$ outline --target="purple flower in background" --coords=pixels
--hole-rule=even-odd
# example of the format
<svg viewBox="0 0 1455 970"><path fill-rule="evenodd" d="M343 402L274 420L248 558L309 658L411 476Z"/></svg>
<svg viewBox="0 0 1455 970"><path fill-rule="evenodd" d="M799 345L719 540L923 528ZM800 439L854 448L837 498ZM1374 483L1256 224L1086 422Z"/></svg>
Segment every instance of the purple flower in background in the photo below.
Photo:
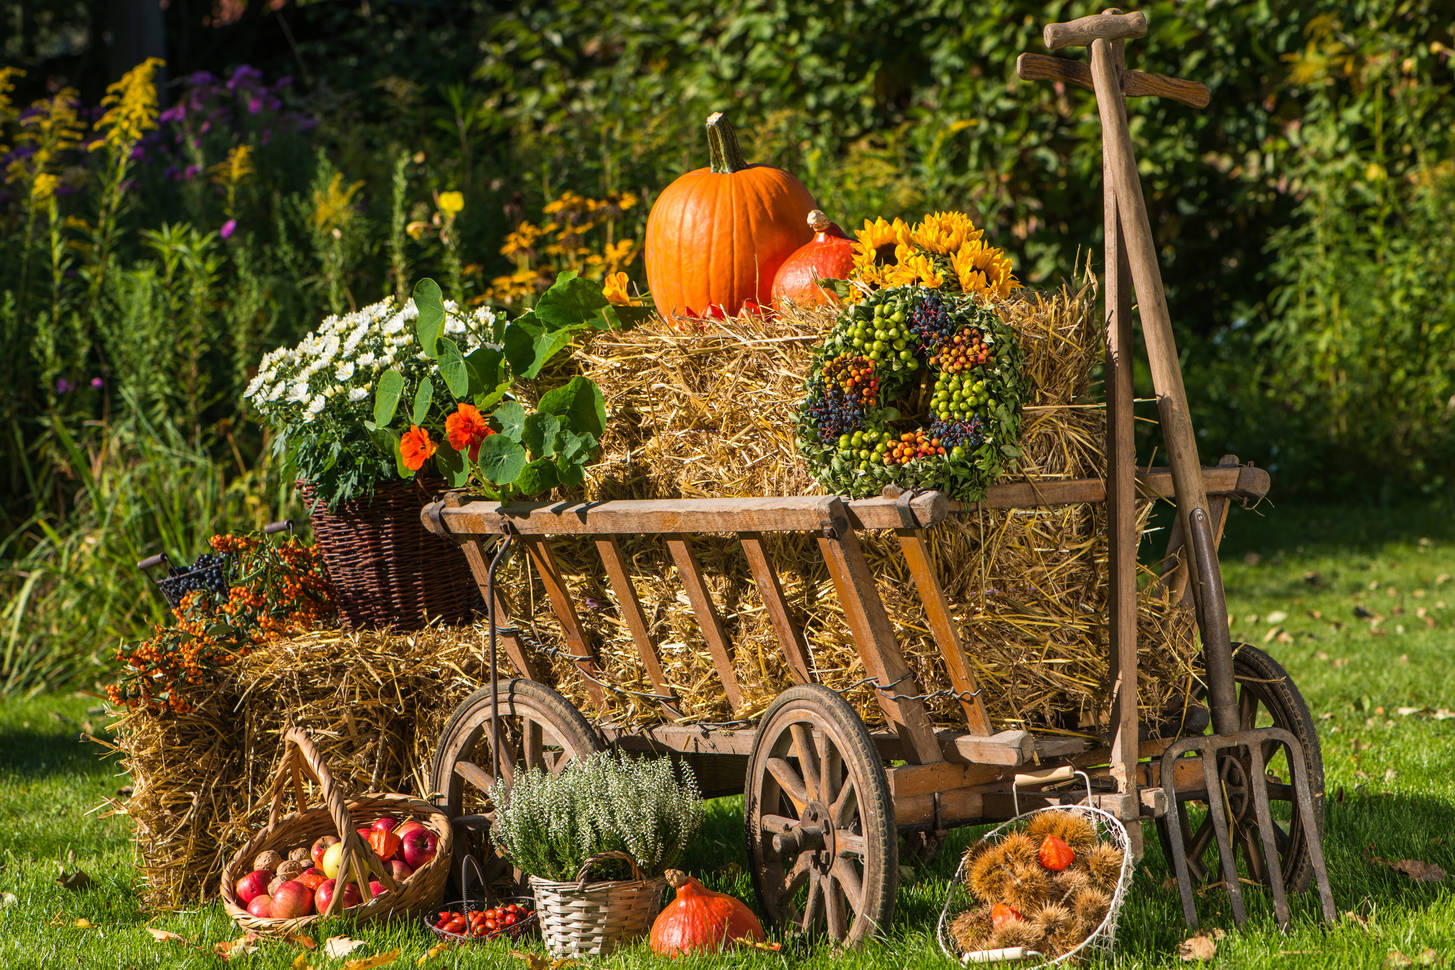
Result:
<svg viewBox="0 0 1455 970"><path fill-rule="evenodd" d="M243 85L260 80L262 76L259 70L249 65L239 65L226 85L229 90L235 90L239 85Z"/></svg>
<svg viewBox="0 0 1455 970"><path fill-rule="evenodd" d="M198 176L202 170L200 165L196 164L191 164L185 169L181 177L185 180L190 180Z"/></svg>
<svg viewBox="0 0 1455 970"><path fill-rule="evenodd" d="M223 240L228 239L234 233L237 224L235 219L229 219L220 227L220 235Z"/></svg>
<svg viewBox="0 0 1455 970"><path fill-rule="evenodd" d="M206 85L218 83L218 77L207 71L200 71L187 76L186 83L193 87L200 87Z"/></svg>
<svg viewBox="0 0 1455 970"><path fill-rule="evenodd" d="M161 123L169 123L182 120L186 114L186 108L184 104L178 103L161 112L158 118Z"/></svg>
<svg viewBox="0 0 1455 970"><path fill-rule="evenodd" d="M104 380L100 376L96 377L93 377L90 382L90 386L94 389L99 390L104 386Z"/></svg>
<svg viewBox="0 0 1455 970"><path fill-rule="evenodd" d="M63 394L71 392L75 386L68 380L64 378L59 378L56 382L56 391Z"/></svg>
<svg viewBox="0 0 1455 970"><path fill-rule="evenodd" d="M263 100L259 97L255 95L249 99L247 107L248 113L255 115L259 113L263 107Z"/></svg>

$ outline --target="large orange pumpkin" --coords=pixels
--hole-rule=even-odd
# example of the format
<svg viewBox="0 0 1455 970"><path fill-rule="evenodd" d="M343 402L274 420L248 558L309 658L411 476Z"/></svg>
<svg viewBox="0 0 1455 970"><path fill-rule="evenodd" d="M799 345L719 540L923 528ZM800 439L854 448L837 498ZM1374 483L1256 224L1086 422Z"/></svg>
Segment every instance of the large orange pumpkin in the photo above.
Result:
<svg viewBox="0 0 1455 970"><path fill-rule="evenodd" d="M735 316L749 299L766 306L778 266L812 236L805 217L817 206L810 192L790 173L771 166L746 164L735 132L720 111L707 118L710 166L680 176L659 195L650 213L646 231L645 264L649 288L659 313L670 322L681 316L704 315L714 308Z"/></svg>

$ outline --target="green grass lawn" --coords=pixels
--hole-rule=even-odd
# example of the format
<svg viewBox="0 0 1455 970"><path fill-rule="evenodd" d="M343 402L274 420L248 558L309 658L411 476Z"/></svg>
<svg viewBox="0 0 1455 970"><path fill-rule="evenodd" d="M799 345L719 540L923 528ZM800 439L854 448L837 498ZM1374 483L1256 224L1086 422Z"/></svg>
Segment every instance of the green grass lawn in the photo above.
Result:
<svg viewBox="0 0 1455 970"><path fill-rule="evenodd" d="M1329 797L1325 845L1339 911L1359 914L1330 929L1318 923L1311 894L1295 899L1295 923L1288 936L1277 932L1265 893L1251 892L1249 929L1219 940L1215 966L1380 968L1396 950L1416 960L1428 949L1435 964L1455 966L1455 879L1418 883L1369 861L1369 855L1428 861L1455 874L1455 722L1430 713L1455 706L1455 517L1448 501L1377 510L1348 507L1287 508L1235 513L1223 555L1235 638L1260 646L1286 665L1305 695L1321 734ZM216 903L179 913L151 914L140 907L126 821L99 808L127 779L77 734L105 726L93 697L66 695L0 705L0 880L0 930L0 967L100 967L217 966L211 945L239 936ZM777 954L752 953L685 961L689 965L904 967L952 964L937 953L933 924L959 849L974 833L960 832L933 864L907 874L890 937L850 954L826 948ZM1188 934L1150 826L1147 851L1122 916L1115 966L1180 967L1176 944ZM746 896L739 798L713 803L694 863L712 886ZM420 925L354 926L341 919L312 933L317 940L345 933L367 942L354 958L399 947L398 967L414 966L434 940ZM522 967L501 943L438 953L426 967ZM288 968L302 951L289 944L269 943L238 965ZM1231 929L1225 898L1211 894L1201 902L1205 925ZM603 966L634 967L656 962L643 947L600 961ZM61 869L88 873L90 888L70 890L56 884ZM200 949L152 939L147 926L174 931ZM344 962L313 953L312 967L341 967Z"/></svg>

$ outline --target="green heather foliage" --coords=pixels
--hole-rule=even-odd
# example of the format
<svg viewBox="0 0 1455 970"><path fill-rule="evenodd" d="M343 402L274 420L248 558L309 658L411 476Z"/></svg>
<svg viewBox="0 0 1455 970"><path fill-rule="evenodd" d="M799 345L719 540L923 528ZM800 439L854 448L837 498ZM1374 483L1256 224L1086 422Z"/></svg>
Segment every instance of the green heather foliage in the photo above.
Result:
<svg viewBox="0 0 1455 970"><path fill-rule="evenodd" d="M620 753L602 752L573 761L557 775L535 768L516 773L511 786L491 788L491 800L498 808L491 838L523 872L552 881L572 881L589 858L604 852L627 852L649 878L678 865L698 828L702 810L698 786L690 766L663 758L639 758ZM618 860L607 860L593 866L590 878L632 878L626 864Z"/></svg>
<svg viewBox="0 0 1455 970"><path fill-rule="evenodd" d="M147 502L191 508L200 521L230 515L195 486L194 463L215 465L223 487L266 460L267 439L240 399L264 349L295 342L321 318L405 293L409 279L430 275L467 307L517 266L499 252L508 233L563 193L638 196L611 230L640 244L651 200L673 177L706 161L702 122L711 110L730 109L750 158L793 170L838 223L964 209L1010 254L1027 285L1053 285L1101 247L1099 130L1089 92L1014 79L1015 54L1041 49L1040 26L1093 11L1086 4L945 0L908 4L564 0L550 5L420 0L411 3L246 5L235 24L191 4L169 7L162 128L141 134L140 151L90 150L107 51L75 39L102 36L96 4L59 3L43 17L21 17L0 42L8 73L0 113L0 453L0 602L28 617L10 636L18 643L71 622L24 589L38 557L82 541L112 567L131 555L109 521L147 522L146 509L98 515L76 455L137 456L143 426L188 458L149 469ZM1450 6L1434 0L1343 0L1323 4L1158 2L1145 5L1150 34L1127 45L1131 66L1206 82L1213 102L1201 113L1157 98L1130 101L1131 124L1206 460L1229 450L1275 471L1275 495L1445 487L1455 474L1451 367L1455 103ZM35 189L35 103L59 117L66 82L82 90L48 170L59 183ZM138 580L113 568L95 581L111 589L91 624L105 631L134 626ZM68 657L30 669L66 669L107 644L55 635L46 641ZM441 222L440 195L458 192L464 206ZM174 540L158 530L137 539L150 548ZM284 512L270 494L254 521ZM623 267L641 284L640 261Z"/></svg>

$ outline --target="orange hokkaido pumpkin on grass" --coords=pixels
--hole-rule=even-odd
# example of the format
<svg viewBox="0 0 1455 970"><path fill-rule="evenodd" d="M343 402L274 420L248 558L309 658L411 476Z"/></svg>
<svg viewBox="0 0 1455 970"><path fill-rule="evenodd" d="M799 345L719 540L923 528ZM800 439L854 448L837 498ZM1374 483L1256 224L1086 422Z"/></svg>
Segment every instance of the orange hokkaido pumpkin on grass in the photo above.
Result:
<svg viewBox="0 0 1455 970"><path fill-rule="evenodd" d="M748 300L764 306L769 302L775 274L784 260L812 237L806 215L817 207L811 194L791 173L768 165L750 165L745 161L735 131L720 111L707 118L710 165L678 177L659 195L648 217L644 258L649 288L658 311L670 323L683 316L707 315L715 306L728 315L736 315Z"/></svg>

